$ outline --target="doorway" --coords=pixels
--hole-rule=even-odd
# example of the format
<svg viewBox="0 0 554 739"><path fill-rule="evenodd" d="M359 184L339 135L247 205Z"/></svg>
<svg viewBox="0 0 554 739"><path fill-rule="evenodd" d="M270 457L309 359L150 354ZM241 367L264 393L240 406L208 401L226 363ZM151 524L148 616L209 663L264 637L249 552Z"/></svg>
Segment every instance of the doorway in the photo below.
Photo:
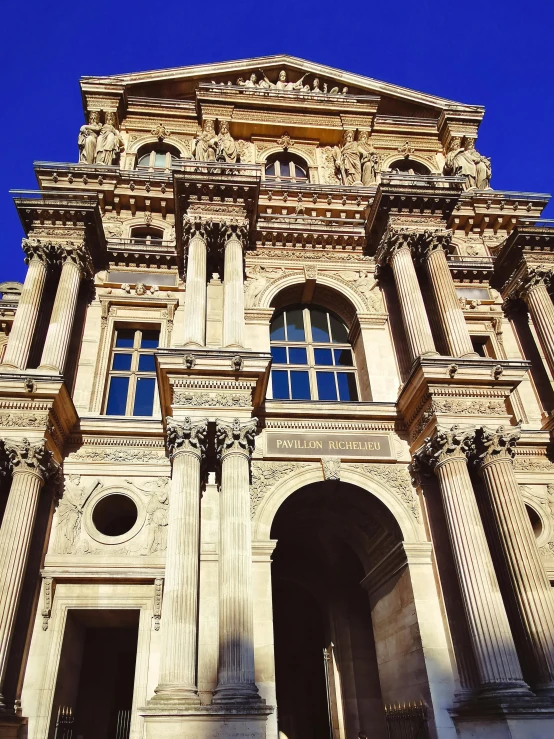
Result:
<svg viewBox="0 0 554 739"><path fill-rule="evenodd" d="M54 738L56 721L60 707L71 710L73 717L73 739L128 739L133 698L139 619L139 610L74 610L68 611L53 707L50 736Z"/></svg>

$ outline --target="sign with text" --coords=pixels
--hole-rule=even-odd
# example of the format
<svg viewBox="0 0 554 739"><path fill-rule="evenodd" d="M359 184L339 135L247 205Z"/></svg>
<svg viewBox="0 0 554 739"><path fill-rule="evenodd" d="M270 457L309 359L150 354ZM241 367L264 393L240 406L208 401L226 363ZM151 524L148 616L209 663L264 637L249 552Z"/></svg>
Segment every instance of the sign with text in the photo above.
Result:
<svg viewBox="0 0 554 739"><path fill-rule="evenodd" d="M266 454L272 456L301 457L314 457L331 456L359 458L381 458L390 459L392 456L390 439L389 435L368 433L306 432L268 431L266 433Z"/></svg>

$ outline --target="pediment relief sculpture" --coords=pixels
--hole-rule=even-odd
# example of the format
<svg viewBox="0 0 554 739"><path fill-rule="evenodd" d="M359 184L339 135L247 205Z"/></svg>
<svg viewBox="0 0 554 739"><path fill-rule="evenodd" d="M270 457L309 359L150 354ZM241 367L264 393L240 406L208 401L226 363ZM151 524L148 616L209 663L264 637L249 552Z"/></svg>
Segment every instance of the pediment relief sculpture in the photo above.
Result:
<svg viewBox="0 0 554 739"><path fill-rule="evenodd" d="M443 170L444 175L464 176L466 181L465 189L490 189L490 183L492 172L490 159L481 155L475 148L475 137L465 136L463 140L459 137L452 137Z"/></svg>
<svg viewBox="0 0 554 739"><path fill-rule="evenodd" d="M284 69L280 70L276 82L270 80L263 69L260 69L261 77L259 80L257 73L251 73L247 78L239 77L236 82L236 86L251 90L268 90L290 92L294 92L312 95L344 95L348 94L348 87L335 85L330 88L329 83L325 82L322 84L319 77L314 76L311 84L305 81L309 73L303 74L298 80L294 81L289 80L287 73ZM218 83L212 80L212 84L223 86L233 86L232 81Z"/></svg>

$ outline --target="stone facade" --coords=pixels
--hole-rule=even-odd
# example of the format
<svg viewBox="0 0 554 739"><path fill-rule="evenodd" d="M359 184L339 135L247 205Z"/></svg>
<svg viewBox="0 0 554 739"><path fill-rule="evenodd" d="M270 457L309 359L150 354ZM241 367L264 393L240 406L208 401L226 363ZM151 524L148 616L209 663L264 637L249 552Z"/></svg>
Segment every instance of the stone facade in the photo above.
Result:
<svg viewBox="0 0 554 739"><path fill-rule="evenodd" d="M37 163L41 197L18 195L15 202L25 229L26 282L0 284L0 484L4 501L0 532L0 736L49 739L71 728L76 736L164 739L180 737L268 738L385 736L403 721L396 704L424 704L429 737L546 737L554 734L554 486L551 434L554 427L554 231L539 220L549 196L491 190L491 162L474 148L483 110L288 57L269 58L80 80L87 119L79 131L77 164Z"/></svg>

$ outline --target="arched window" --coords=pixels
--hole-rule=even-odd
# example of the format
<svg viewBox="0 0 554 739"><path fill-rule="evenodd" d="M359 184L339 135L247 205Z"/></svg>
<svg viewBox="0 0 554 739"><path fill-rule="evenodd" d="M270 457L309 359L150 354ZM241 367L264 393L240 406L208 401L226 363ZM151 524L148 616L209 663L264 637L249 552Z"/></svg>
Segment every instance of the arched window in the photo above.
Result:
<svg viewBox="0 0 554 739"><path fill-rule="evenodd" d="M266 162L265 169L265 176L267 180L298 182L304 182L308 181L308 168L306 162L294 154L284 152L277 154L271 155Z"/></svg>
<svg viewBox="0 0 554 739"><path fill-rule="evenodd" d="M348 337L348 330L339 318L326 309L310 305L287 308L279 312L272 321L270 331L272 362L273 399L336 401L358 401L356 373L352 349Z"/></svg>
<svg viewBox="0 0 554 739"><path fill-rule="evenodd" d="M165 169L170 170L172 165L173 160L179 158L179 152L173 147L166 145L157 145L154 147L144 147L140 149L137 158L137 168L156 169Z"/></svg>
<svg viewBox="0 0 554 739"><path fill-rule="evenodd" d="M414 160L407 158L403 158L393 162L389 166L389 171L393 173L406 173L411 175L415 174L424 175L429 175L430 171L426 166Z"/></svg>
<svg viewBox="0 0 554 739"><path fill-rule="evenodd" d="M148 226L137 226L131 229L131 239L135 239L148 242L147 243L159 241L163 241L163 231L154 227Z"/></svg>

